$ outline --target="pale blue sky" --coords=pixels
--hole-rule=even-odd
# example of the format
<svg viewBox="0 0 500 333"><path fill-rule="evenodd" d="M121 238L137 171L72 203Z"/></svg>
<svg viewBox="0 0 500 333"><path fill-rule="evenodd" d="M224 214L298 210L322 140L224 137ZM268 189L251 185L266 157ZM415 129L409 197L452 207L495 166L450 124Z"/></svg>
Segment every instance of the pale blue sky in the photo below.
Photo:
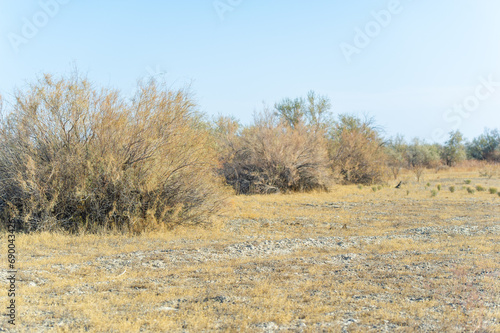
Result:
<svg viewBox="0 0 500 333"><path fill-rule="evenodd" d="M482 133L484 128L500 128L500 0L395 0L391 1L289 0L194 0L190 1L74 0L11 1L0 0L0 93L9 100L14 88L21 88L41 73L67 74L75 65L98 85L115 87L130 93L138 79L155 73L176 87L190 82L201 110L210 115L220 114L233 115L248 124L254 111L261 110L263 101L271 105L283 98L303 96L310 90L330 96L334 114L343 113L370 114L384 128L387 136L401 133L408 139L417 136L430 142L444 139L440 134L459 128L469 139ZM373 12L379 13L379 22L375 19Z"/></svg>

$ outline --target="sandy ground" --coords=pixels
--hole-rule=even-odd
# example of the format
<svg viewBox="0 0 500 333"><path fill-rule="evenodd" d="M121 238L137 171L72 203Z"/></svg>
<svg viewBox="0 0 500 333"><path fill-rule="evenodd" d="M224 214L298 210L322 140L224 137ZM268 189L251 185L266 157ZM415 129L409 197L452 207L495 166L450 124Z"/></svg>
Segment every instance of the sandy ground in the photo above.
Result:
<svg viewBox="0 0 500 333"><path fill-rule="evenodd" d="M500 332L500 196L485 192L467 193L466 187L481 184L487 188L500 185L499 179L472 178L471 185L464 185L464 178L471 178L470 174L444 175L437 174L420 183L407 182L402 189L347 186L337 187L329 193L232 197L224 213L210 226L139 235L85 235L75 236L52 234L18 235L16 246L18 251L17 313L15 330L2 316L0 332L189 332L212 331L295 332ZM1 277L6 278L6 258L3 250ZM3 310L8 300L5 290L0 295ZM433 197L431 191L441 184L441 190ZM448 190L449 186L457 186L454 194Z"/></svg>

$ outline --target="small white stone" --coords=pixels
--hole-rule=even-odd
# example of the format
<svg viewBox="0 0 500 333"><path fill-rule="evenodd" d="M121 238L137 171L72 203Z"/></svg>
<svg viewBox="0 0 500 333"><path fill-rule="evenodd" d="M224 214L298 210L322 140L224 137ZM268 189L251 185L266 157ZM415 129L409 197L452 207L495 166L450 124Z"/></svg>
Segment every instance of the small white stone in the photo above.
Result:
<svg viewBox="0 0 500 333"><path fill-rule="evenodd" d="M178 309L170 307L164 306L162 307L160 307L159 310L164 311L177 311Z"/></svg>

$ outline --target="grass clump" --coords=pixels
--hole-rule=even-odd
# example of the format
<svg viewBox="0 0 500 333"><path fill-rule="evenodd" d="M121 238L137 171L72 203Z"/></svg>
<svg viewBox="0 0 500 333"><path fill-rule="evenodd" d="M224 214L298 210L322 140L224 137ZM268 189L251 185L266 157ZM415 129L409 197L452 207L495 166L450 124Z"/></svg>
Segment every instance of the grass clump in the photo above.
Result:
<svg viewBox="0 0 500 333"><path fill-rule="evenodd" d="M470 184L471 182L472 181L468 179L463 182L466 184Z"/></svg>
<svg viewBox="0 0 500 333"><path fill-rule="evenodd" d="M498 192L497 188L495 188L491 187L490 189L489 187L489 192L490 194L494 194L498 193Z"/></svg>
<svg viewBox="0 0 500 333"><path fill-rule="evenodd" d="M487 190L483 187L484 186L479 185L478 185L475 187L478 192L482 192Z"/></svg>
<svg viewBox="0 0 500 333"><path fill-rule="evenodd" d="M137 232L158 226L200 222L216 211L221 201L217 178L212 171L217 164L209 133L188 93L183 90L173 91L154 81L139 85L136 95L131 101L124 100L118 91L93 88L90 82L76 75L58 79L46 74L27 89L16 93L16 100L9 115L0 127L0 213L3 221L14 220L19 229L28 231L43 230L95 230L112 228Z"/></svg>
<svg viewBox="0 0 500 333"><path fill-rule="evenodd" d="M441 191L442 186L440 185L442 184L438 184L437 186L437 190L440 191Z"/></svg>
<svg viewBox="0 0 500 333"><path fill-rule="evenodd" d="M467 187L467 189L466 189L469 194L474 194L475 193L475 189L471 188L472 187Z"/></svg>
<svg viewBox="0 0 500 333"><path fill-rule="evenodd" d="M431 197L433 197L437 196L438 192L438 191L434 189L432 190L431 191Z"/></svg>
<svg viewBox="0 0 500 333"><path fill-rule="evenodd" d="M455 192L455 186L450 186L449 189L450 192L453 193Z"/></svg>

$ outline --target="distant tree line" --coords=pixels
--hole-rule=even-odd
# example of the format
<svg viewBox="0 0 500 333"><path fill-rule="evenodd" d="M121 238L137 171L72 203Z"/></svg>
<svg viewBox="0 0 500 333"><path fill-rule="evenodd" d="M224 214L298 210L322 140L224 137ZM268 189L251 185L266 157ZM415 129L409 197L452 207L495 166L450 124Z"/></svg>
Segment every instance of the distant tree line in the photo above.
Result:
<svg viewBox="0 0 500 333"><path fill-rule="evenodd" d="M498 130L486 130L483 134L468 143L459 131L451 132L445 144L430 144L416 138L408 142L400 135L384 140L381 129L377 127L373 118L361 117L349 114L341 114L335 117L331 112L331 101L325 96L320 96L311 91L305 98L286 98L275 104L273 108L268 107L254 118L254 122L247 126L241 126L235 118L220 117L212 123L219 158L219 171L230 185L239 193L267 193L321 189L326 189L333 182L348 184L371 184L385 181L389 175L397 180L401 169L411 169L419 181L425 169L443 166L453 166L467 159L473 159L494 162L500 162L500 136Z"/></svg>
<svg viewBox="0 0 500 333"><path fill-rule="evenodd" d="M467 142L459 131L452 132L444 145L426 143L416 138L407 143L401 135L386 140L372 118L346 114L332 116L330 99L310 91L305 98L286 98L256 114L252 123L243 127L236 118L225 117L209 120L200 113L189 92L183 89L173 90L153 80L139 85L133 98L125 98L119 91L95 88L89 81L76 74L61 78L45 75L26 88L15 92L15 101L3 109L0 130L0 228L13 220L18 229L28 231L45 230L94 231L113 229L139 232L153 228L206 221L222 207L229 186L238 194L262 194L297 191L328 190L333 183L352 184L371 184L387 181L390 176L397 180L401 169L412 169L419 180L424 169L456 165L467 158L493 162L500 162L500 136L498 130L489 130Z"/></svg>

